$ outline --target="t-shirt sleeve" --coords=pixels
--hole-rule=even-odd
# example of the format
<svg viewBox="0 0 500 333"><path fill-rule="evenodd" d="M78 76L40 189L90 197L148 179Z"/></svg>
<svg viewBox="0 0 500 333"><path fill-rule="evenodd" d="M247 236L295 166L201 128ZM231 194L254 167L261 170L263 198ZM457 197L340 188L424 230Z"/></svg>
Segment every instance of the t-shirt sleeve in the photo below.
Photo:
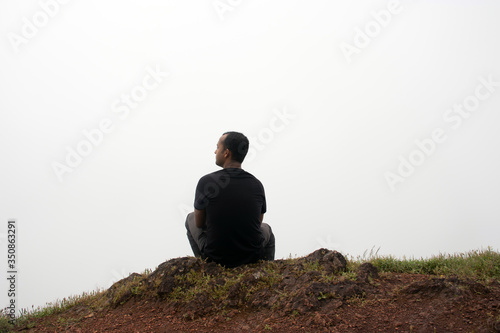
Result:
<svg viewBox="0 0 500 333"><path fill-rule="evenodd" d="M206 181L206 177L202 177L198 182L195 193L194 208L200 210L204 210L208 205L209 201L207 197L207 193L203 190L205 186Z"/></svg>

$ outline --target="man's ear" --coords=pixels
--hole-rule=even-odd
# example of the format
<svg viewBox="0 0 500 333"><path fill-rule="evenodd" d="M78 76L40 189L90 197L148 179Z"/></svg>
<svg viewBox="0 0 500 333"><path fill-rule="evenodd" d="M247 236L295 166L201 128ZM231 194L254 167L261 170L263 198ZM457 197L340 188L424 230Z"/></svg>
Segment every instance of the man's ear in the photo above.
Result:
<svg viewBox="0 0 500 333"><path fill-rule="evenodd" d="M224 157L229 158L231 157L231 152L227 147L226 150L224 152Z"/></svg>

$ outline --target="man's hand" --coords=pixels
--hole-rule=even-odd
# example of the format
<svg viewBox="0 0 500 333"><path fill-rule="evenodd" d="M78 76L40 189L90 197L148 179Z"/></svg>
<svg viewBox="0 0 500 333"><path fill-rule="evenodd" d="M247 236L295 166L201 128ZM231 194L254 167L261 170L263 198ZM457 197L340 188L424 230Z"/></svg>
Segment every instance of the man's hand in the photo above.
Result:
<svg viewBox="0 0 500 333"><path fill-rule="evenodd" d="M206 226L206 211L205 209L203 210L194 209L194 215L195 223L198 228L202 228Z"/></svg>

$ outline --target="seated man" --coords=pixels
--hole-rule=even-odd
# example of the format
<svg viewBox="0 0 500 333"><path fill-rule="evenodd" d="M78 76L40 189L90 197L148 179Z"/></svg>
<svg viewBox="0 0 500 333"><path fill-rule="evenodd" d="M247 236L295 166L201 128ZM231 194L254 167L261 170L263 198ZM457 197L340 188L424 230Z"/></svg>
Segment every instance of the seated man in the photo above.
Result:
<svg viewBox="0 0 500 333"><path fill-rule="evenodd" d="M194 211L188 215L186 221L187 235L195 256L216 262L227 267L233 267L262 260L274 260L275 248L275 240L270 226L262 222L266 207L264 188L259 180L240 167L249 149L249 142L246 136L237 132L227 132L222 135L217 144L215 163L224 169L203 176L199 181L195 192Z"/></svg>

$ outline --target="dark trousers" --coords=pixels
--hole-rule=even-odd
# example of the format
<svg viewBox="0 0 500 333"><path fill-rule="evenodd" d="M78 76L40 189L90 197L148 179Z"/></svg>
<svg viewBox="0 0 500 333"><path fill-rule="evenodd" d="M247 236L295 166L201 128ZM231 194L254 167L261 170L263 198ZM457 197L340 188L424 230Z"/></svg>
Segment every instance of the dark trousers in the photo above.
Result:
<svg viewBox="0 0 500 333"><path fill-rule="evenodd" d="M195 223L194 216L194 212L190 212L187 216L185 224L187 231L187 236L194 254L196 258L197 257L206 258L204 251L206 243L206 228L198 228ZM264 248L262 260L274 260L275 254L275 238L271 228L267 223L261 223L261 230L264 238L263 247Z"/></svg>

